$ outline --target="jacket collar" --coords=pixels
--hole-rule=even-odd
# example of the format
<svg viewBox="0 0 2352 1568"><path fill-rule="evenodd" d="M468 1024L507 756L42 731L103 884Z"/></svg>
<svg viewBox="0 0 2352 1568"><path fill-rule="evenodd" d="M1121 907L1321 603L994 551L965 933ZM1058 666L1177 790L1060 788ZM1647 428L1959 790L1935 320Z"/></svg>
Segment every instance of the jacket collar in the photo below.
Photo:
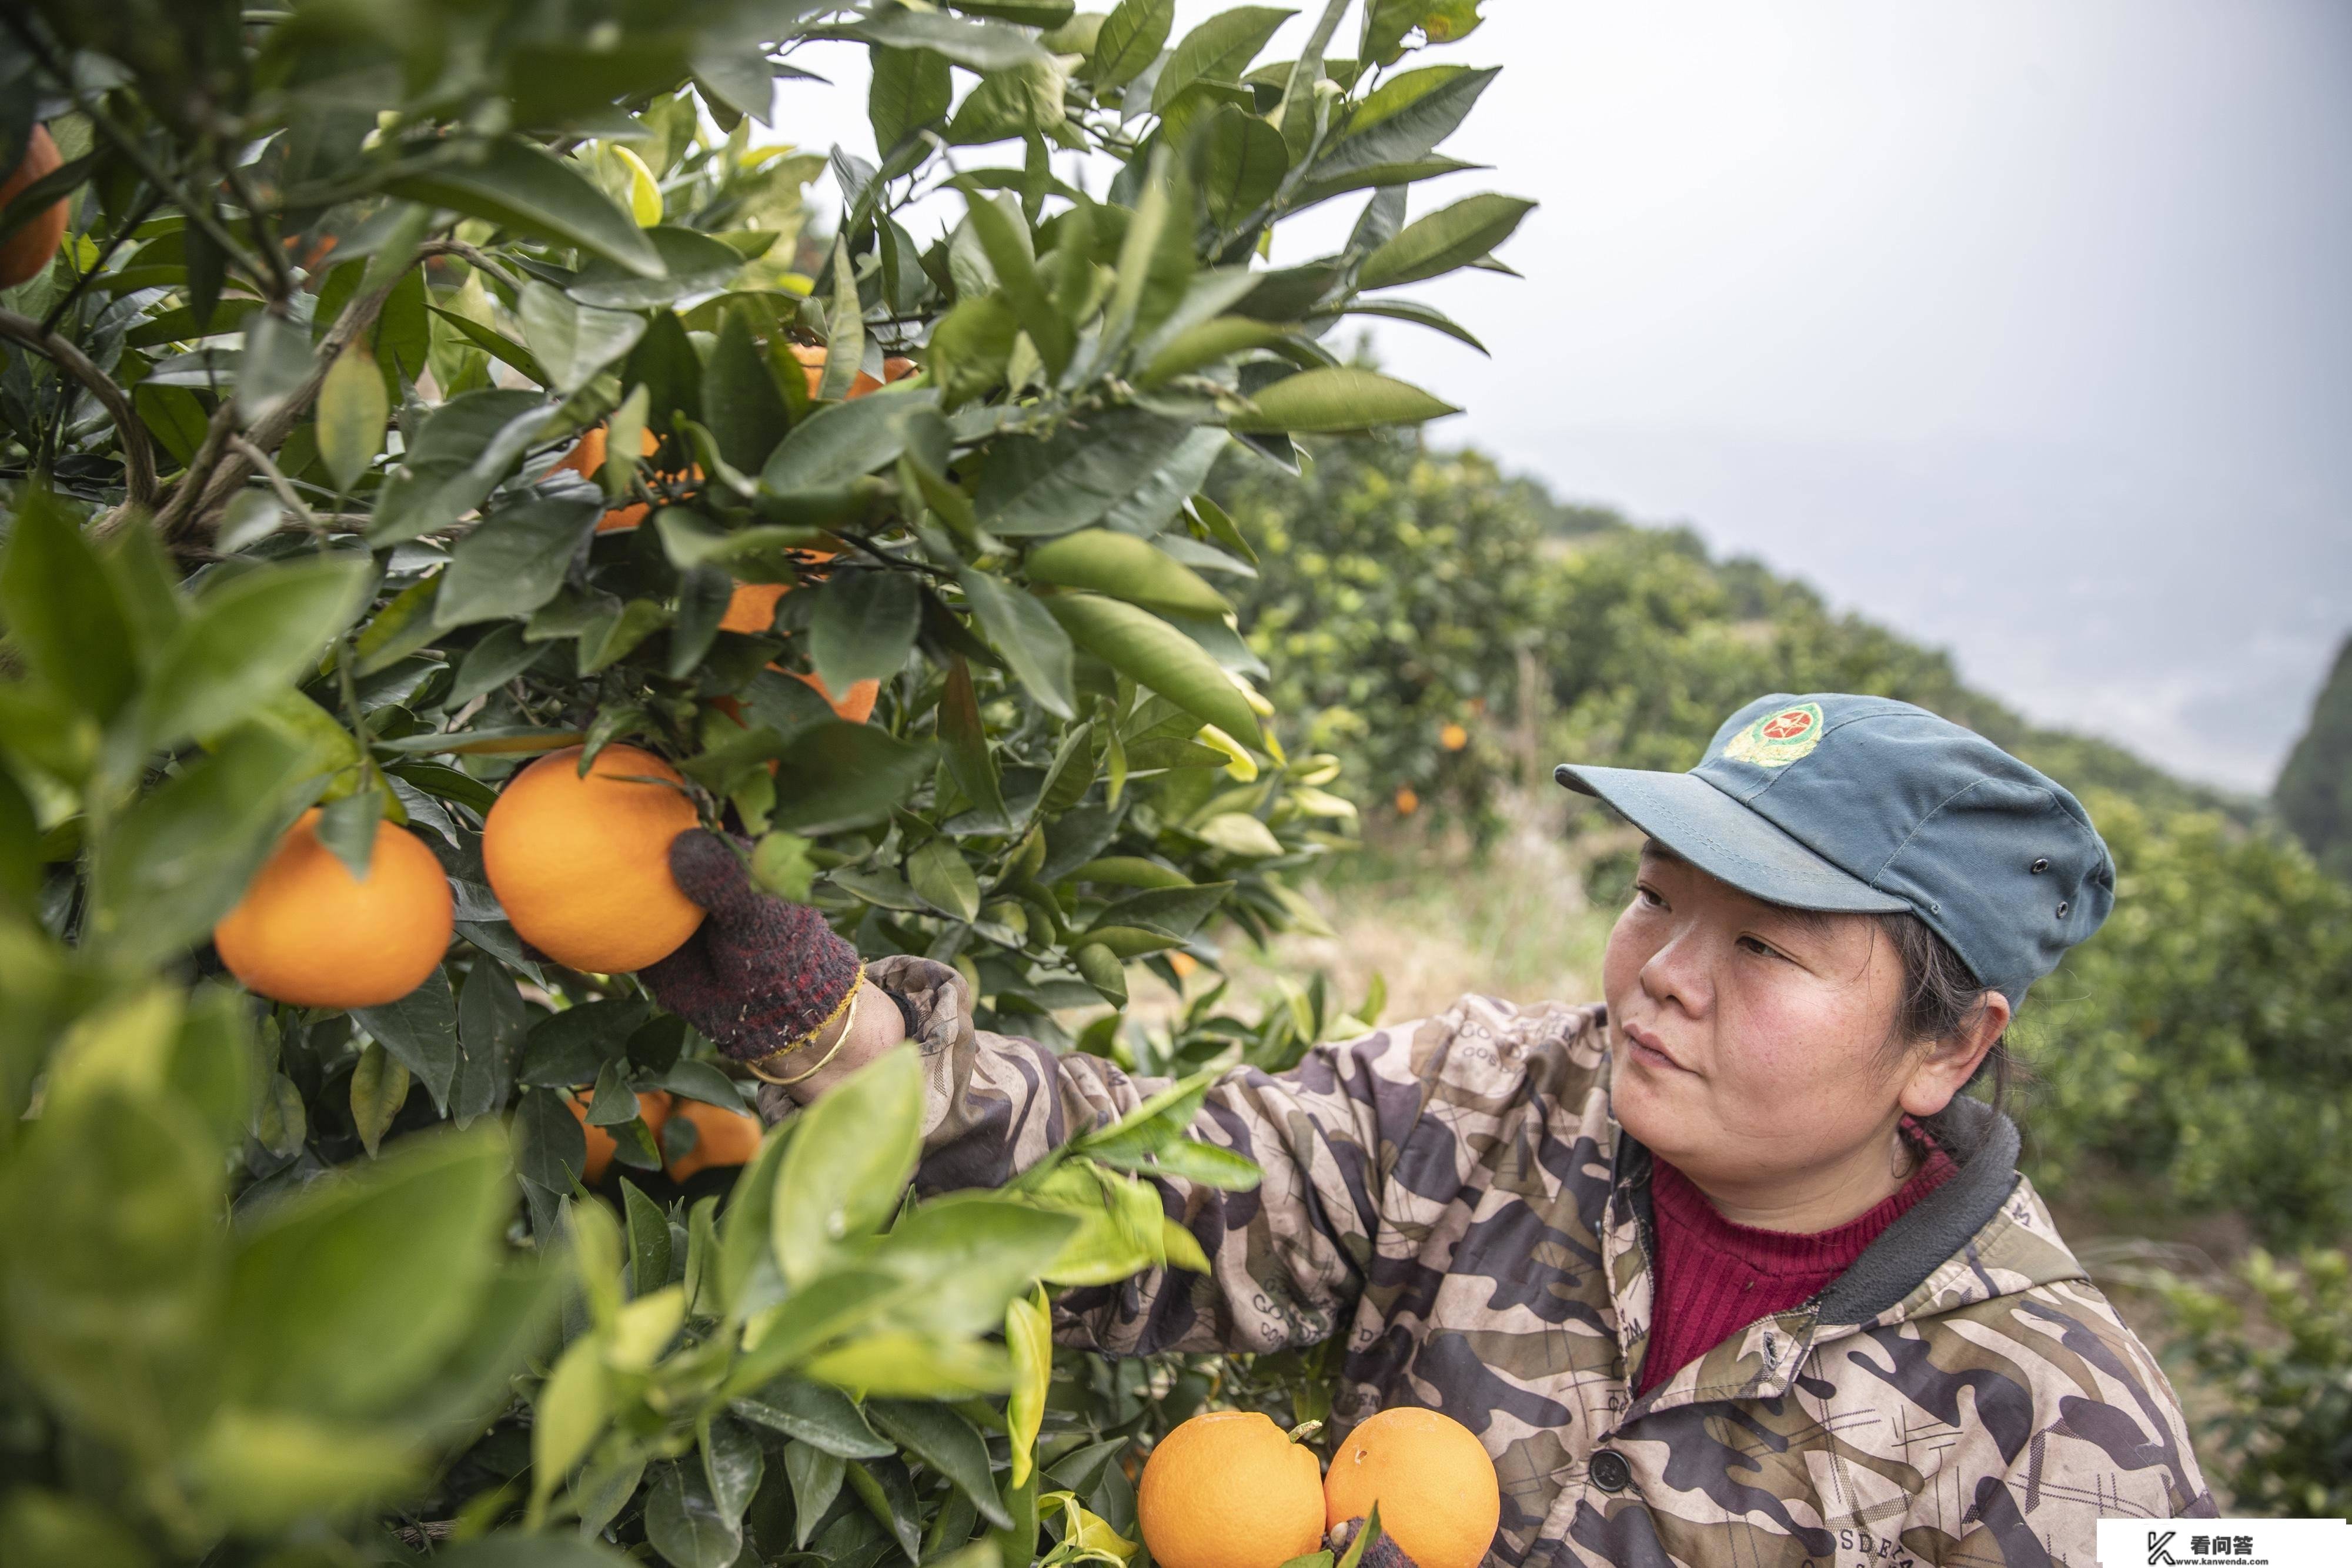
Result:
<svg viewBox="0 0 2352 1568"><path fill-rule="evenodd" d="M1843 1275L1806 1303L1749 1324L1678 1371L1626 1411L1627 1421L1654 1410L1711 1399L1778 1397L1785 1394L1815 1349L1865 1330L1949 1312L1977 1302L2062 1280L2087 1278L2016 1165L2020 1134L2011 1119L1984 1102L1962 1095L1920 1124L1957 1163L1957 1172L1889 1226ZM1650 1188L1654 1155L1612 1119L1612 1188L1605 1248L1629 1369L1647 1352L1654 1285L1651 1267L1654 1233Z"/></svg>

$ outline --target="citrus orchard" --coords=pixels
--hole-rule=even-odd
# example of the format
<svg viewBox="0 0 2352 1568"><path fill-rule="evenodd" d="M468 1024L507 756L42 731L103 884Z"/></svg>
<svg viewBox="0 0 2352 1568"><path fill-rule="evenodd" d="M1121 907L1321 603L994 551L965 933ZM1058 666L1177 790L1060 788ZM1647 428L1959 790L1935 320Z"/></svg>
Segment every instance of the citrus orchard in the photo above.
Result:
<svg viewBox="0 0 2352 1568"><path fill-rule="evenodd" d="M346 1009L386 1004L410 993L430 975L446 950L453 932L454 904L441 863L417 838L387 821L378 821L366 878L358 879L316 834L321 811L314 807L298 818L250 883L237 905L215 926L214 941L223 961L240 982L255 993L293 1005Z"/></svg>
<svg viewBox="0 0 2352 1568"><path fill-rule="evenodd" d="M632 972L669 955L696 930L705 913L678 889L668 868L668 847L678 833L698 825L698 814L679 774L660 758L635 747L613 743L599 752L587 777L579 774L580 747L553 751L525 768L508 783L486 819L481 850L487 876L518 936L560 964L590 973Z"/></svg>
<svg viewBox="0 0 2352 1568"><path fill-rule="evenodd" d="M1420 1568L1475 1568L1486 1555L1499 1522L1499 1487L1492 1461L1475 1436L1452 1418L1427 1409L1400 1406L1377 1413L1356 1427L1338 1448L1323 1484L1327 1528L1367 1516L1377 1502L1383 1531Z"/></svg>
<svg viewBox="0 0 2352 1568"><path fill-rule="evenodd" d="M1138 1495L1138 1521L1158 1568L1272 1568L1319 1549L1326 1510L1314 1451L1291 1440L1270 1418L1257 1412L1215 1411L1193 1416L1172 1429L1155 1445L1143 1470Z"/></svg>
<svg viewBox="0 0 2352 1568"><path fill-rule="evenodd" d="M56 255L66 229L68 207L62 197L27 220L0 244L0 287L15 287L39 275ZM5 209L23 190L60 168L62 158L47 126L35 125L16 167L0 185L0 209Z"/></svg>

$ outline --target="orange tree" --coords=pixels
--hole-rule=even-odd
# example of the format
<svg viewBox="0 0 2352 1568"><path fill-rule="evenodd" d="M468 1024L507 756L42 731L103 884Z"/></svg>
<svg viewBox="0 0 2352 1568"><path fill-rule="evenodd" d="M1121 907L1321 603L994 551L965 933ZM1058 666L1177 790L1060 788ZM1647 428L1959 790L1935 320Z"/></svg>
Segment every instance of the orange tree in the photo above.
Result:
<svg viewBox="0 0 2352 1568"><path fill-rule="evenodd" d="M1118 1451L1160 1406L1131 1369L1051 1369L1041 1288L1200 1260L1141 1176L1255 1179L1182 1137L1198 1076L1003 1194L907 1197L921 1114L916 1061L895 1056L723 1166L701 1142L747 1104L742 1083L628 976L562 968L518 938L482 870L481 823L508 775L541 754L625 742L674 766L697 818L745 835L763 884L812 901L866 953L919 952L958 967L991 1022L1062 1040L1056 1012L1125 997L1125 969L1298 918L1282 876L1326 848L1328 758L1284 756L1216 580L1244 547L1197 486L1224 449L1291 464L1293 434L1425 421L1449 405L1330 355L1319 340L1350 313L1449 324L1390 289L1489 258L1527 204L1480 194L1407 218L1412 186L1464 166L1438 152L1494 74L1417 57L1475 26L1475 0L1372 0L1306 16L1294 58L1258 63L1286 12L1247 6L1174 36L1171 0L825 5L799 0L341 0L254 11L216 0L37 1L0 16L0 163L17 171L0 217L13 286L0 295L0 1085L1 1532L26 1562L353 1562L398 1543L484 1560L674 1563L1129 1557ZM452 943L413 992L350 1012L255 998L225 976L207 939L298 817L361 879L388 831L429 848L451 889ZM814 42L869 49L877 164L751 145ZM1340 250L1278 269L1257 264L1276 222L1334 198L1363 207ZM836 181L843 215L823 244L802 234L805 184ZM1108 182L1089 191L1055 172L1059 149Z"/></svg>

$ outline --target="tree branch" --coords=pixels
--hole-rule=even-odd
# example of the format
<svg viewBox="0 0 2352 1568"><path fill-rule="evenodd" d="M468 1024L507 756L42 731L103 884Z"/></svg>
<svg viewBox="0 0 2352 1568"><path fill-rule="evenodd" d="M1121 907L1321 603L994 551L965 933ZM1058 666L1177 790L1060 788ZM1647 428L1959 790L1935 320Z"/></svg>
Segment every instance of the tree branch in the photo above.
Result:
<svg viewBox="0 0 2352 1568"><path fill-rule="evenodd" d="M314 401L331 368L345 348L370 328L406 269L436 255L457 255L468 260L487 261L474 247L451 240L425 240L395 277L350 302L319 345L309 371L291 395L244 432L244 440L263 452L275 451ZM209 432L205 445L215 455L207 471L203 451L157 518L167 543L179 544L205 530L254 470L249 458L225 441L215 444Z"/></svg>
<svg viewBox="0 0 2352 1568"><path fill-rule="evenodd" d="M19 343L52 361L100 400L121 430L125 458L127 499L131 506L151 509L155 504L158 487L153 454L147 429L135 413L124 391L72 343L30 318L13 311L0 310L0 336Z"/></svg>

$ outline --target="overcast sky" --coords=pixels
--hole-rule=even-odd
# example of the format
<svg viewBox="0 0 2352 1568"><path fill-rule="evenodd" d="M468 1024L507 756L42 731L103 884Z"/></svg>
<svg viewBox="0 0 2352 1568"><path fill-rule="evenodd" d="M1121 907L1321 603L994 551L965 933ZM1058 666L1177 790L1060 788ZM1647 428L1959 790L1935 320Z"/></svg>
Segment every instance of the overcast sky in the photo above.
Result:
<svg viewBox="0 0 2352 1568"><path fill-rule="evenodd" d="M1954 653L1964 674L2036 718L2107 735L2183 773L2253 790L2268 788L2352 613L2352 5L2326 0L1991 0L1889 5L1879 0L1489 0L1485 27L1431 58L1507 68L1445 152L1495 167L1418 187L1414 212L1489 188L1543 204L1502 254L1528 280L1475 273L1400 291L1444 308L1486 340L1492 361L1432 333L1388 323L1375 340L1386 365L1466 407L1432 437L1486 447L1569 497L1677 522L1811 581L1835 601ZM839 141L871 157L862 56L844 47L799 57L837 85L783 84L777 134L807 146ZM1328 224L1277 246L1277 261L1328 246ZM1182 0L1179 27L1223 5ZM1295 47L1301 17L1268 50Z"/></svg>

